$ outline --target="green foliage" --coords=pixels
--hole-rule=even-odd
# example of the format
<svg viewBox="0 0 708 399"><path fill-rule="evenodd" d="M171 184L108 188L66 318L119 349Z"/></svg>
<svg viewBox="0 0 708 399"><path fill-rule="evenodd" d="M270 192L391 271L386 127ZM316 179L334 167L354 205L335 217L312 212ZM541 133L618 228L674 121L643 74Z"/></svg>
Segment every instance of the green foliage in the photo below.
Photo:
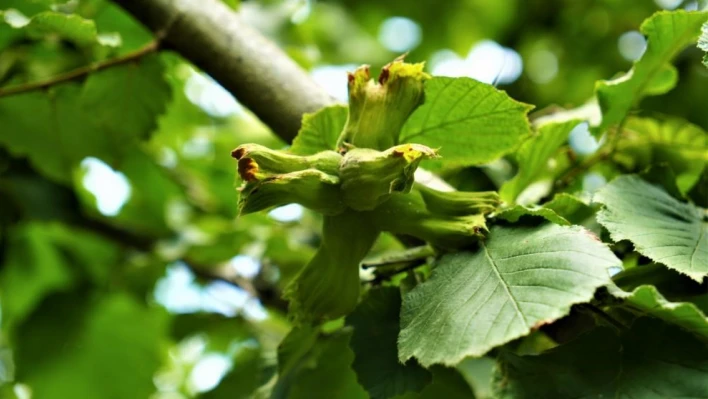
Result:
<svg viewBox="0 0 708 399"><path fill-rule="evenodd" d="M708 53L708 21L704 23L701 29L702 33L698 41L698 47L702 50ZM703 62L708 68L708 54L703 58Z"/></svg>
<svg viewBox="0 0 708 399"><path fill-rule="evenodd" d="M352 352L347 346L351 338L351 331L340 331L332 335L321 335L317 330L310 328L299 328L295 327L278 347L278 378L270 397L274 399L287 398L367 398L366 392L356 383L356 375L350 367L354 357Z"/></svg>
<svg viewBox="0 0 708 399"><path fill-rule="evenodd" d="M672 197L662 189L651 184L634 175L620 176L600 191L593 199L606 206L598 215L598 221L609 230L614 241L629 240L634 244L637 252L688 276L697 281L702 281L708 274L708 226L704 220L705 210L688 203L682 203Z"/></svg>
<svg viewBox="0 0 708 399"><path fill-rule="evenodd" d="M584 398L597 397L638 397L645 398L700 397L708 390L708 363L708 349L689 334L676 328L651 319L640 319L628 330L618 336L608 328L599 328L584 335L573 341L538 356L517 356L508 352L500 356L501 366L495 382L498 398L578 397Z"/></svg>
<svg viewBox="0 0 708 399"><path fill-rule="evenodd" d="M198 68L180 53L198 32L184 32L193 15L163 22L171 37L163 42L118 5L107 0L5 0L0 9L0 398L222 399L229 398L475 399L511 398L704 398L708 389L708 233L708 114L705 110L708 20L705 1L694 10L656 11L658 2L562 1L433 2L350 0L327 2L223 1L271 38L317 79L337 76L336 97L348 86L349 100L303 116L299 134L292 143L284 142L200 71L224 62L220 54L198 59ZM396 38L418 38L409 50L397 50L386 32L393 25ZM598 142L573 129L586 121ZM290 101L309 101L307 92ZM251 54L239 53L245 66Z"/></svg>
<svg viewBox="0 0 708 399"><path fill-rule="evenodd" d="M695 43L700 27L708 18L708 12L687 12L679 10L672 12L660 12L655 14L643 23L640 29L643 34L647 36L648 43L646 50L630 71L616 79L598 82L596 89L598 98L603 114L602 122L597 131L599 132L621 122L632 108L638 104L643 97L663 94L674 88L678 79L678 72L670 63L675 56L686 47Z"/></svg>
<svg viewBox="0 0 708 399"><path fill-rule="evenodd" d="M609 282L609 268L620 266L620 261L590 233L582 229L545 224L539 227L493 228L488 239L476 253L463 252L443 257L434 270L430 279L414 289L404 297L401 315L401 332L399 340L399 356L402 361L415 357L425 366L438 363L454 365L467 356L480 356L497 346L523 336L545 324L551 323L569 312L571 305L588 301L597 288Z"/></svg>
<svg viewBox="0 0 708 399"><path fill-rule="evenodd" d="M511 99L506 93L472 79L435 77L425 83L425 102L413 113L404 126L399 139L399 143L418 143L438 149L446 163L461 166L476 165L491 161L515 149L520 141L528 136L530 129L526 114L533 107Z"/></svg>
<svg viewBox="0 0 708 399"><path fill-rule="evenodd" d="M337 141L344 127L347 117L347 107L339 105L327 107L320 110L313 114L308 114L303 117L302 126L298 135L294 140L290 150L292 153L300 155L308 155L315 154L322 151L333 150L336 148Z"/></svg>
<svg viewBox="0 0 708 399"><path fill-rule="evenodd" d="M704 314L695 304L688 302L671 302L665 299L657 289L657 288L651 285L644 285L636 288L630 294L622 291L613 290L612 293L623 301L623 305L633 311L648 314L681 327L690 332L695 334L705 340L708 340L708 318Z"/></svg>
<svg viewBox="0 0 708 399"><path fill-rule="evenodd" d="M517 162L520 172L512 179L504 184L500 189L500 195L502 199L508 202L514 202L516 198L529 184L537 179L539 174L545 171L548 160L553 156L556 151L567 139L570 132L580 121L576 120L572 120L561 123L549 123L545 124L538 129L537 135L525 141L516 153Z"/></svg>
<svg viewBox="0 0 708 399"><path fill-rule="evenodd" d="M371 399L388 398L408 392L419 392L431 382L432 377L431 373L423 368L414 360L404 364L399 362L396 348L396 344L399 330L399 314L401 306L401 297L398 289L394 287L371 289L355 310L347 318L347 325L351 325L354 329L351 346L355 354L355 359L352 367L356 371L358 380L367 391Z"/></svg>

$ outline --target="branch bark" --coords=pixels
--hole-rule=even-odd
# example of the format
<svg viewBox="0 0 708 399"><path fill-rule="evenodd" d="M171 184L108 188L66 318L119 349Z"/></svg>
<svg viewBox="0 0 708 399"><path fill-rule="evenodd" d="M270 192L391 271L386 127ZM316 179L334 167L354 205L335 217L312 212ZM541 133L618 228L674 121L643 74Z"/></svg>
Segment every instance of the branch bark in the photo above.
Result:
<svg viewBox="0 0 708 399"><path fill-rule="evenodd" d="M303 114L315 111L335 102L310 76L273 43L243 21L239 15L218 0L114 0L121 6L150 29L160 34L164 47L173 49L207 73L230 92L284 140L291 141L298 132Z"/></svg>

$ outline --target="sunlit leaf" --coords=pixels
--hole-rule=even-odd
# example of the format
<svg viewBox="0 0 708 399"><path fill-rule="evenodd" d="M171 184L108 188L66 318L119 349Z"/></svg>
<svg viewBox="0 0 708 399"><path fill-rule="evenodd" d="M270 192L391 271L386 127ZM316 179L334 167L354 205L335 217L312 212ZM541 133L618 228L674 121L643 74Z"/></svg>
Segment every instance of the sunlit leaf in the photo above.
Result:
<svg viewBox="0 0 708 399"><path fill-rule="evenodd" d="M677 70L669 62L682 50L695 42L700 32L700 27L708 18L708 12L689 12L682 10L658 12L644 22L640 28L642 33L647 36L648 42L646 50L641 58L636 61L632 69L622 76L613 80L597 82L596 89L598 98L603 114L602 122L596 131L600 133L612 126L621 122L632 108L645 96L664 94L674 87L678 78Z"/></svg>
<svg viewBox="0 0 708 399"><path fill-rule="evenodd" d="M413 113L404 126L399 139L399 143L417 143L440 149L441 161L448 165L476 165L491 161L513 150L531 131L526 115L533 107L511 99L506 93L488 85L469 78L457 78L437 77L425 82L425 102Z"/></svg>
<svg viewBox="0 0 708 399"><path fill-rule="evenodd" d="M569 312L571 305L589 301L597 288L609 282L608 268L622 264L608 248L590 233L581 228L546 224L539 227L495 227L477 252L461 252L443 257L433 272L431 278L404 296L399 341L399 358L403 361L415 356L424 366L439 363L454 365L467 356L480 356L497 346L522 336L544 324L553 322Z"/></svg>
<svg viewBox="0 0 708 399"><path fill-rule="evenodd" d="M680 202L672 197L662 189L647 182L635 175L619 176L596 194L593 200L606 206L598 215L598 221L610 231L613 240L618 241L627 239L632 242L638 252L681 273L685 274L697 281L701 281L708 273L708 225L704 220L705 211L689 203Z"/></svg>
<svg viewBox="0 0 708 399"><path fill-rule="evenodd" d="M46 11L35 15L31 18L28 24L24 27L31 36L40 37L49 34L56 34L81 46L97 43L97 30L94 21L87 19L75 14L68 14L50 11Z"/></svg>

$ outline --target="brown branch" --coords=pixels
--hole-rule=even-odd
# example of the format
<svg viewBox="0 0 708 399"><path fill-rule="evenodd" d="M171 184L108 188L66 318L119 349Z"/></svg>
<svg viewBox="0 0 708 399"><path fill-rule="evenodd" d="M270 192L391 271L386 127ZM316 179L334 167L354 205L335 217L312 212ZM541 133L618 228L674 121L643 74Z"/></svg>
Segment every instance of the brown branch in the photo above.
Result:
<svg viewBox="0 0 708 399"><path fill-rule="evenodd" d="M164 45L174 50L208 74L230 92L285 141L291 141L298 132L303 114L313 112L323 107L334 103L333 99L299 66L284 52L241 19L239 15L219 0L113 0L153 31L164 33Z"/></svg>
<svg viewBox="0 0 708 399"><path fill-rule="evenodd" d="M45 89L51 86L81 78L91 73L136 61L149 54L156 52L159 47L159 41L156 40L137 50L116 58L90 64L56 76L47 80L16 85L5 88L0 88L0 97L4 97L24 93Z"/></svg>

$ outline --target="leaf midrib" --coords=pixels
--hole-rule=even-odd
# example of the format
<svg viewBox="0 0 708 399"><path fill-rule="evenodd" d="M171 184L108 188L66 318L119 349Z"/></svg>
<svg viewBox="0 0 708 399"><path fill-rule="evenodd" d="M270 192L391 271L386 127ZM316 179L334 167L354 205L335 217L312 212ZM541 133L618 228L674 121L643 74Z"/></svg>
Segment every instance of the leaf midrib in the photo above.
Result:
<svg viewBox="0 0 708 399"><path fill-rule="evenodd" d="M481 241L481 246L484 251L485 257L488 261L492 267L492 269L501 283L510 299L512 303L517 314L523 322L526 328L531 328L528 322L523 314L520 309L517 301L513 294L512 294L508 284L500 272L496 264L490 255L487 247L485 243Z"/></svg>

